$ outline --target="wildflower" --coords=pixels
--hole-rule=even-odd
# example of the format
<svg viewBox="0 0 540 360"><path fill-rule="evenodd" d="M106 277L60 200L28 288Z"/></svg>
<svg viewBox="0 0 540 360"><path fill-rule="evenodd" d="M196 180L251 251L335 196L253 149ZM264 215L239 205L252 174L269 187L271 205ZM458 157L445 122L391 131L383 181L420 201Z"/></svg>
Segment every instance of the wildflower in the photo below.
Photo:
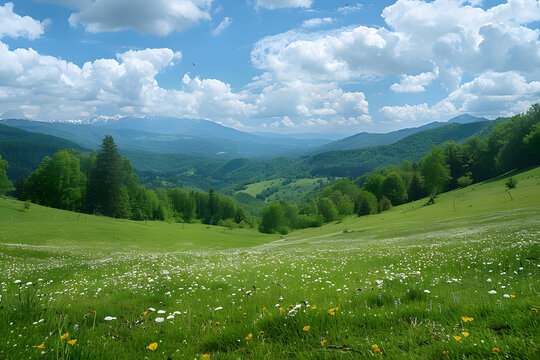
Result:
<svg viewBox="0 0 540 360"><path fill-rule="evenodd" d="M516 296L517 295L510 294L510 298L515 298Z"/></svg>
<svg viewBox="0 0 540 360"><path fill-rule="evenodd" d="M220 322L216 322L215 324L216 326L220 326Z"/></svg>
<svg viewBox="0 0 540 360"><path fill-rule="evenodd" d="M210 354L202 354L202 358L205 360L209 360L210 358Z"/></svg>
<svg viewBox="0 0 540 360"><path fill-rule="evenodd" d="M160 323L164 321L164 318L163 317L159 317L155 319L155 323L156 322Z"/></svg>
<svg viewBox="0 0 540 360"><path fill-rule="evenodd" d="M377 349L378 347L378 345L377 344L373 344L372 347L373 349Z"/></svg>
<svg viewBox="0 0 540 360"><path fill-rule="evenodd" d="M321 343L321 347L324 347L326 343L326 340L322 340Z"/></svg>
<svg viewBox="0 0 540 360"><path fill-rule="evenodd" d="M443 350L443 355L448 355L449 353L449 351L445 350L444 352Z"/></svg>
<svg viewBox="0 0 540 360"><path fill-rule="evenodd" d="M69 333L66 333L62 335L61 338L63 340L64 340L69 337Z"/></svg>
<svg viewBox="0 0 540 360"><path fill-rule="evenodd" d="M532 308L531 311L535 313L539 312L538 311L536 308Z"/></svg>
<svg viewBox="0 0 540 360"><path fill-rule="evenodd" d="M474 320L474 318L472 317L462 317L463 322L469 322Z"/></svg>
<svg viewBox="0 0 540 360"><path fill-rule="evenodd" d="M264 331L261 330L259 333L260 335L264 335Z"/></svg>
<svg viewBox="0 0 540 360"><path fill-rule="evenodd" d="M145 311L142 313L145 317L148 313L148 311Z"/></svg>
<svg viewBox="0 0 540 360"><path fill-rule="evenodd" d="M468 337L469 336L469 332L463 332L461 333L464 337Z"/></svg>
<svg viewBox="0 0 540 360"><path fill-rule="evenodd" d="M252 338L252 333L250 333L244 338L247 340L253 339Z"/></svg>
<svg viewBox="0 0 540 360"><path fill-rule="evenodd" d="M330 309L329 308L328 313L333 316L334 316L336 311L338 310L338 307Z"/></svg>
<svg viewBox="0 0 540 360"><path fill-rule="evenodd" d="M315 306L313 306L310 308L314 310L318 308L314 305Z"/></svg>
<svg viewBox="0 0 540 360"><path fill-rule="evenodd" d="M152 342L149 346L148 344L148 349L152 351L155 351L158 346L158 345L155 341L153 344Z"/></svg>
<svg viewBox="0 0 540 360"><path fill-rule="evenodd" d="M504 294L503 297L506 298L510 298L510 295L506 294Z"/></svg>
<svg viewBox="0 0 540 360"><path fill-rule="evenodd" d="M43 342L42 344L41 344L37 346L35 346L36 348L41 349L45 349L45 346Z"/></svg>
<svg viewBox="0 0 540 360"><path fill-rule="evenodd" d="M69 340L68 343L73 346L74 346L77 341L77 339L71 339L73 340Z"/></svg>
<svg viewBox="0 0 540 360"><path fill-rule="evenodd" d="M303 329L303 331L309 331L310 330L310 326L304 326Z"/></svg>
<svg viewBox="0 0 540 360"><path fill-rule="evenodd" d="M284 308L282 307L279 308L280 312L284 312Z"/></svg>
<svg viewBox="0 0 540 360"><path fill-rule="evenodd" d="M376 352L374 353L381 353L381 350L378 348L377 347L374 351Z"/></svg>
<svg viewBox="0 0 540 360"><path fill-rule="evenodd" d="M243 313L243 316L247 316L247 313Z"/></svg>
<svg viewBox="0 0 540 360"><path fill-rule="evenodd" d="M118 318L114 317L108 316L103 319L106 321L116 320Z"/></svg>
<svg viewBox="0 0 540 360"><path fill-rule="evenodd" d="M262 310L265 311L268 309L265 307L264 306Z"/></svg>
<svg viewBox="0 0 540 360"><path fill-rule="evenodd" d="M492 295L496 294L498 293L494 290L490 290L492 291L487 292Z"/></svg>
<svg viewBox="0 0 540 360"><path fill-rule="evenodd" d="M493 352L498 353L500 352L499 348L495 347L493 348Z"/></svg>
<svg viewBox="0 0 540 360"><path fill-rule="evenodd" d="M430 290L426 290L428 289L424 290L424 293L429 294L430 294Z"/></svg>
<svg viewBox="0 0 540 360"><path fill-rule="evenodd" d="M459 341L463 338L461 336L453 336L456 341Z"/></svg>

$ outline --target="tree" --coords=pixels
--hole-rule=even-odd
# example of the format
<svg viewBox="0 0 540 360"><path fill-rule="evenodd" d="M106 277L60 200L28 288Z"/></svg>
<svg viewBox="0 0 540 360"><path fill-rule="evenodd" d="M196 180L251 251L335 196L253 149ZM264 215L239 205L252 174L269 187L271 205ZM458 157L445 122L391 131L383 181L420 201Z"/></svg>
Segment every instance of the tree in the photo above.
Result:
<svg viewBox="0 0 540 360"><path fill-rule="evenodd" d="M378 205L379 209L380 212L388 210L392 208L392 204L390 200L385 196L382 196L380 200Z"/></svg>
<svg viewBox="0 0 540 360"><path fill-rule="evenodd" d="M514 179L516 178L510 177L505 183L505 185L508 190L513 189L517 186L517 180Z"/></svg>
<svg viewBox="0 0 540 360"><path fill-rule="evenodd" d="M369 178L367 182L363 185L364 189L374 194L377 198L378 199L380 199L382 195L382 187L384 180L384 176L380 174L374 174L369 177Z"/></svg>
<svg viewBox="0 0 540 360"><path fill-rule="evenodd" d="M404 183L402 179L398 174L394 172L390 172L385 176L382 186L382 194L390 200L392 204L397 205L405 203L407 200L407 190Z"/></svg>
<svg viewBox="0 0 540 360"><path fill-rule="evenodd" d="M445 162L445 157L442 149L433 145L432 151L427 156L422 159L422 172L427 186L432 199L439 193L443 191L445 185L450 179L450 170L448 166Z"/></svg>
<svg viewBox="0 0 540 360"><path fill-rule="evenodd" d="M327 222L332 221L336 219L338 215L338 211L334 203L328 198L325 197L323 198L318 199L318 204L317 202L319 212L323 217L324 221Z"/></svg>
<svg viewBox="0 0 540 360"><path fill-rule="evenodd" d="M372 214L377 212L378 208L377 199L374 194L368 191L361 191L358 196L357 203L357 212L359 216Z"/></svg>
<svg viewBox="0 0 540 360"><path fill-rule="evenodd" d="M282 234L288 233L285 220L285 214L279 202L275 202L264 208L262 213L261 222L259 226L259 231L265 233L271 233L278 232Z"/></svg>
<svg viewBox="0 0 540 360"><path fill-rule="evenodd" d="M411 182L408 189L408 200L411 201L415 201L420 199L426 196L426 194L424 186L424 180L422 176L418 173L415 173L412 178Z"/></svg>
<svg viewBox="0 0 540 360"><path fill-rule="evenodd" d="M1 154L0 157L0 195L3 195L8 192L14 190L12 182L7 178L6 170L8 166L8 162L7 161L2 159Z"/></svg>
<svg viewBox="0 0 540 360"><path fill-rule="evenodd" d="M97 156L95 165L91 173L91 177L88 186L88 203L90 212L97 212L107 216L113 217L126 218L130 216L130 211L128 191L123 183L123 162L118 152L112 136L107 135L103 140L100 151Z"/></svg>

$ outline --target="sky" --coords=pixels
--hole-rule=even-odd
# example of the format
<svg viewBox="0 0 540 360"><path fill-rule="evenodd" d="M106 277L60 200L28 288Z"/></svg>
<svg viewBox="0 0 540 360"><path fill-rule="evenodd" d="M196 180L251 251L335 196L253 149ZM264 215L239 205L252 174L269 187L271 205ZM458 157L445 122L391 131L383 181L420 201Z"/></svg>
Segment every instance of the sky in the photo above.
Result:
<svg viewBox="0 0 540 360"><path fill-rule="evenodd" d="M540 102L540 0L396 0L226 0L15 0L8 2L0 0L0 114L42 121L80 120L101 116L127 115L142 116L152 115L211 120L241 130L251 132L354 134L361 131L384 132L446 120L464 113L491 118L525 112L532 103Z"/></svg>

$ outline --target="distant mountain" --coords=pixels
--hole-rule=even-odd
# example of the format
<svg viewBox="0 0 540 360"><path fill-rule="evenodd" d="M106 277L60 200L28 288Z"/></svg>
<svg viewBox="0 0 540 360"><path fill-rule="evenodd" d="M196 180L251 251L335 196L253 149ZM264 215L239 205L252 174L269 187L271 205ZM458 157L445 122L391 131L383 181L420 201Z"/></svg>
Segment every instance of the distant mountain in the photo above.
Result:
<svg viewBox="0 0 540 360"><path fill-rule="evenodd" d="M143 118L114 116L116 117L101 117L85 121L71 122L43 122L13 119L1 120L0 123L30 131L48 134L64 138L93 149L97 148L105 135L112 135L118 147L125 150L149 151L164 154L173 154L181 153L214 158L231 159L240 157L253 158L269 158L286 154L294 150L316 147L328 142L327 140L297 139L284 138L270 139L246 133L205 120L181 119L162 117L147 117ZM161 133L148 131L161 131Z"/></svg>
<svg viewBox="0 0 540 360"><path fill-rule="evenodd" d="M31 132L4 125L0 123L0 154L4 159L8 161L7 175L13 181L20 177L26 177L33 171L37 169L45 156L52 157L55 152L63 149L70 148L84 151L85 149L79 145L67 140L60 138L54 136Z"/></svg>
<svg viewBox="0 0 540 360"><path fill-rule="evenodd" d="M475 117L469 114L465 114L457 117L453 118L446 122L432 122L422 126L414 128L408 128L386 133L374 133L362 132L346 138L331 142L311 150L305 152L306 156L329 151L359 149L373 146L386 145L391 144L408 136L425 130L439 127L453 123L458 123L462 124L476 122L488 121L487 119Z"/></svg>

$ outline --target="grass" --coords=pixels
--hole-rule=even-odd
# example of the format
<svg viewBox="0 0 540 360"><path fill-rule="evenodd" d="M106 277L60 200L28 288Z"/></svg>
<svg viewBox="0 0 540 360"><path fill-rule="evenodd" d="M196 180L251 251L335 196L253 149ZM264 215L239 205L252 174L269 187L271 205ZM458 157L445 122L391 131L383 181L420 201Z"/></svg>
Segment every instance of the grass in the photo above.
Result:
<svg viewBox="0 0 540 360"><path fill-rule="evenodd" d="M82 215L32 205L25 211L22 202L0 199L0 358L72 359L199 359L206 353L213 359L344 359L380 356L391 359L482 359L495 358L530 359L538 357L539 323L538 281L540 273L540 205L540 168L514 175L519 185L507 195L503 178L441 195L435 205L424 207L422 201L401 206L379 215L347 218L323 227L293 232L285 240L275 235L263 235L251 230L229 230L197 224L141 223ZM154 341L158 345L154 352L147 348ZM78 339L72 347L66 341ZM107 315L117 319L106 322Z"/></svg>
<svg viewBox="0 0 540 360"><path fill-rule="evenodd" d="M319 179L322 183L322 186L327 186L330 182L328 178L298 179L293 179L290 183L286 183L283 186L285 179L281 178L279 179L267 180L247 185L247 189L239 191L255 197L258 194L269 188L276 186L278 190L267 197L265 201L270 202L282 199L289 201L295 201L302 198L321 186Z"/></svg>

